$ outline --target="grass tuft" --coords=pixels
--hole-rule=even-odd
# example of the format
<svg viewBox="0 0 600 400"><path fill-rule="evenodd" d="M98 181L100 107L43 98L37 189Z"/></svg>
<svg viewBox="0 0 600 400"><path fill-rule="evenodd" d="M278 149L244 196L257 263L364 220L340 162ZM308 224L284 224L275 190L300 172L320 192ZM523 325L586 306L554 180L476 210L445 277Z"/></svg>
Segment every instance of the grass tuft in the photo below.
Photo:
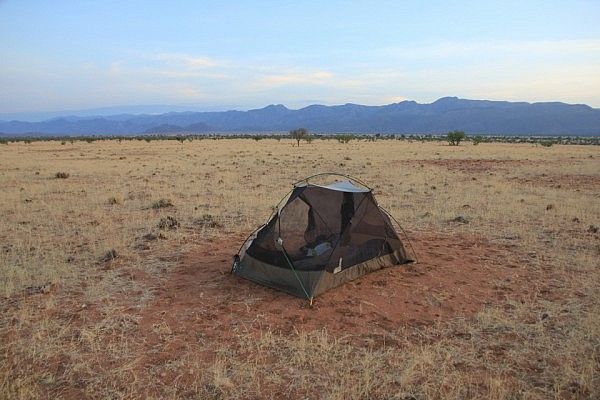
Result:
<svg viewBox="0 0 600 400"><path fill-rule="evenodd" d="M70 174L66 172L56 172L54 176L56 180L57 179L65 179L69 178Z"/></svg>
<svg viewBox="0 0 600 400"><path fill-rule="evenodd" d="M152 204L152 208L154 209L158 209L174 207L174 206L171 200L169 199L162 198Z"/></svg>

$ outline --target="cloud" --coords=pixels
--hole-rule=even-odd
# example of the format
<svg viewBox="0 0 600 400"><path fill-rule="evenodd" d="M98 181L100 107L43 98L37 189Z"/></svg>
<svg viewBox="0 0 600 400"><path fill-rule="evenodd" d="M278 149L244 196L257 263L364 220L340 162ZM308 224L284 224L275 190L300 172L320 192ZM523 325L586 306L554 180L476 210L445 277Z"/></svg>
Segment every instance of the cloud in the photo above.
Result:
<svg viewBox="0 0 600 400"><path fill-rule="evenodd" d="M153 56L152 58L161 62L171 65L176 65L191 69L198 69L218 67L224 65L224 62L211 58L203 56L198 56L186 54L174 53L160 53Z"/></svg>
<svg viewBox="0 0 600 400"><path fill-rule="evenodd" d="M126 69L133 75L133 79L138 79L142 77L161 79L179 80L194 79L211 79L215 80L226 79L232 79L234 76L227 72L234 67L227 61L203 56L175 53L160 53L146 56L141 59L145 62L130 62ZM119 64L124 69L126 67Z"/></svg>
<svg viewBox="0 0 600 400"><path fill-rule="evenodd" d="M145 71L146 73L168 78L182 79L193 78L221 79L231 79L235 77L229 74L216 72L200 71L184 71L172 69L160 69L146 68Z"/></svg>
<svg viewBox="0 0 600 400"><path fill-rule="evenodd" d="M367 104L387 104L408 99L426 102L448 95L470 98L502 99L506 100L586 102L596 106L599 102L600 80L593 63L576 56L569 64L543 63L534 61L521 62L521 57L489 60L485 56L480 63L471 62L431 63L416 66L412 63L398 63L396 67L379 61L369 65L346 65L335 70L324 68L315 68L284 65L266 65L254 64L249 60L240 60L236 63L213 60L213 66L194 67L190 64L177 57L168 57L169 62L160 62L149 66L129 65L119 62L112 63L107 69L115 73L108 73L109 83L105 86L126 95L133 87L160 102L198 101L208 102L213 105L227 103L246 104L251 107L276 102L288 104L306 105L306 98L319 99L324 103L331 104L351 102ZM578 47L589 49L589 44Z"/></svg>
<svg viewBox="0 0 600 400"><path fill-rule="evenodd" d="M180 96L187 99L195 99L202 98L204 94L202 91L197 88L196 88L189 86L185 86L178 88L177 93Z"/></svg>
<svg viewBox="0 0 600 400"><path fill-rule="evenodd" d="M260 76L258 78L254 83L255 86L259 86L263 89L274 87L289 85L298 85L302 84L309 85L320 85L331 81L334 76L334 74L328 71L318 70L316 71L294 72L285 72Z"/></svg>
<svg viewBox="0 0 600 400"><path fill-rule="evenodd" d="M120 75L124 73L123 64L123 62L119 61L114 62L110 63L108 71L108 74L111 75L115 76Z"/></svg>
<svg viewBox="0 0 600 400"><path fill-rule="evenodd" d="M563 101L600 106L600 39L577 40L444 42L436 44L349 51L327 57L309 57L243 56L233 59L211 57L204 54L177 53L138 54L105 62L85 60L80 63L46 62L8 57L2 68L0 83L7 100L0 103L2 111L17 111L34 107L42 109L120 104L199 102L208 105L236 104L252 107L273 103L304 105L311 103L339 104L348 102L368 104L386 104L407 99L428 102L443 96L454 95L461 97L533 101Z"/></svg>
<svg viewBox="0 0 600 400"><path fill-rule="evenodd" d="M408 100L406 97L402 96L392 96L385 98L384 102L387 103L396 103Z"/></svg>

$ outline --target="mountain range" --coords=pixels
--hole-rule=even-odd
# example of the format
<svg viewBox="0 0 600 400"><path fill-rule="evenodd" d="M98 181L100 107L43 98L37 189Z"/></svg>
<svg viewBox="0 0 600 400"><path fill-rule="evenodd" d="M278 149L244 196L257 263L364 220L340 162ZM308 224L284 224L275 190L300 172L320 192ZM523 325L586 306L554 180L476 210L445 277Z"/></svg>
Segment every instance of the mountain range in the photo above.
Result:
<svg viewBox="0 0 600 400"><path fill-rule="evenodd" d="M556 102L535 103L461 99L454 97L445 97L428 104L406 101L380 106L371 106L348 104L332 106L312 105L294 111L280 104L246 111L170 112L159 114L124 114L93 116L64 116L36 122L18 121L0 121L0 131L5 135L125 135L183 133L284 132L301 126L314 133L388 133L411 134L443 134L451 130L461 130L471 134L516 135L600 135L600 110L587 105Z"/></svg>

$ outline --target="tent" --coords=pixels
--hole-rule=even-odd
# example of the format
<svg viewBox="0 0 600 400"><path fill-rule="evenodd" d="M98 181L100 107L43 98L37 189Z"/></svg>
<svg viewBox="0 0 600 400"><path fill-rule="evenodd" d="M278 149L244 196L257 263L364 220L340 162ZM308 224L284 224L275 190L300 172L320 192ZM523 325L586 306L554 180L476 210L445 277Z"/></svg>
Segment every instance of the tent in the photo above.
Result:
<svg viewBox="0 0 600 400"><path fill-rule="evenodd" d="M234 258L232 273L260 284L312 301L313 297L330 289L384 267L412 262L408 256L402 241L392 225L391 216L377 204L371 188L354 178L336 174L319 174L295 183L293 188L279 204L267 223L260 227L248 237ZM322 175L341 176L346 179L326 185L310 184L309 180Z"/></svg>

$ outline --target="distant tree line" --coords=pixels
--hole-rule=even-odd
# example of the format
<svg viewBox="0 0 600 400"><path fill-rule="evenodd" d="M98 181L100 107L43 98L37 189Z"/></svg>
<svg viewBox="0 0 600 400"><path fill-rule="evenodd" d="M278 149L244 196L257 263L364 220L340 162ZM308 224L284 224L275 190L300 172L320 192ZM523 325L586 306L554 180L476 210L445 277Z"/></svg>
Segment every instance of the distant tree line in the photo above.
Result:
<svg viewBox="0 0 600 400"><path fill-rule="evenodd" d="M98 141L116 140L120 141L177 141L181 143L203 140L251 139L257 141L269 139L274 140L291 139L298 147L301 141L312 142L316 140L336 140L343 144L356 141L402 140L410 142L416 141L425 142L442 142L447 141L449 145L458 146L464 142L471 142L474 146L483 143L499 142L506 143L526 143L537 144L547 147L554 145L576 144L581 145L600 145L600 136L506 136L468 135L462 131L452 131L445 135L419 134L365 134L343 133L332 134L310 133L305 128L299 128L291 131L287 134L276 133L262 134L247 133L233 134L200 134L178 135L154 134L126 136L113 135L99 136L0 136L0 145L6 145L10 143L29 143L41 141L56 141L64 145L69 143L82 142L92 143Z"/></svg>

